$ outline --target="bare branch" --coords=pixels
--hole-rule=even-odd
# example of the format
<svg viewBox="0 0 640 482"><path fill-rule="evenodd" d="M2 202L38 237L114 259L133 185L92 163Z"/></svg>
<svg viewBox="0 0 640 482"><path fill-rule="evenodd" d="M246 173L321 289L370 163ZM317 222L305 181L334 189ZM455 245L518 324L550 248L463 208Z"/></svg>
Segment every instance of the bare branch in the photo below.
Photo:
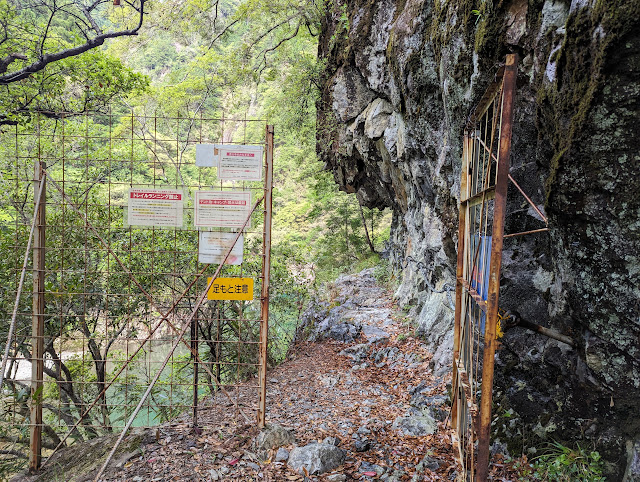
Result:
<svg viewBox="0 0 640 482"><path fill-rule="evenodd" d="M92 16L89 10L84 5L81 1L77 0L76 1L76 3L78 7L83 13L91 26L98 36L103 34L103 32L95 20Z"/></svg>
<svg viewBox="0 0 640 482"><path fill-rule="evenodd" d="M239 19L236 19L224 28L210 43L208 47L208 50L212 48L215 42L226 33L229 31L232 26L239 22Z"/></svg>
<svg viewBox="0 0 640 482"><path fill-rule="evenodd" d="M299 22L294 32L288 36L283 38L274 46L270 48L265 49L262 53L264 65L260 70L260 74L265 69L268 64L267 59L267 54L276 50L284 43L293 39L297 36L301 25ZM259 64L258 66L253 70L258 70Z"/></svg>

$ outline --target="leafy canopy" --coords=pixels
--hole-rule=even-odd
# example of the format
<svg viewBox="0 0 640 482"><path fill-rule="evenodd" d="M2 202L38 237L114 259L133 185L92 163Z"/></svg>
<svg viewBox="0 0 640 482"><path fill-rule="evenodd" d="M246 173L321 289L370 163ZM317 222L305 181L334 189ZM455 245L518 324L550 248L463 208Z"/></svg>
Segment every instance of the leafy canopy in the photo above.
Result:
<svg viewBox="0 0 640 482"><path fill-rule="evenodd" d="M0 0L0 125L27 121L36 110L51 113L56 111L83 112L103 108L116 98L139 93L147 88L148 80L142 75L127 68L116 57L108 55L100 48L106 40L118 37L136 35L142 24L146 0L127 2L127 8L115 8L111 0L60 2L56 0Z"/></svg>

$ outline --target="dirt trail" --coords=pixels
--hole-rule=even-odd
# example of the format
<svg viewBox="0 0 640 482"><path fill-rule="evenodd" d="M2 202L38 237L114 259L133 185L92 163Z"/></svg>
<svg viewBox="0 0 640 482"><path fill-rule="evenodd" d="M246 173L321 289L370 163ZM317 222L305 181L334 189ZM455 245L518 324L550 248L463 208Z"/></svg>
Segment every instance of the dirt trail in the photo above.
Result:
<svg viewBox="0 0 640 482"><path fill-rule="evenodd" d="M297 344L288 361L268 373L267 423L292 428L297 447L326 440L347 452L343 465L323 474L306 476L296 473L283 459L287 452L271 450L266 461L261 461L252 444L258 430L250 424L235 422L234 408L222 394L208 402L199 419L201 428L195 432L190 426L190 415L141 435L139 448L120 456L116 466L108 469L103 479L112 481L225 480L285 481L290 480L337 481L362 480L402 481L419 480L455 480L456 468L445 423L449 413L446 381L432 376L429 367L430 355L413 333L392 300L391 294L376 285L372 270L366 270L357 275L340 277L330 288L332 299L323 302L307 320L315 320L305 328L313 340ZM256 405L255 389L241 388L232 397L239 397L243 406L252 407ZM283 448L290 451L292 444Z"/></svg>

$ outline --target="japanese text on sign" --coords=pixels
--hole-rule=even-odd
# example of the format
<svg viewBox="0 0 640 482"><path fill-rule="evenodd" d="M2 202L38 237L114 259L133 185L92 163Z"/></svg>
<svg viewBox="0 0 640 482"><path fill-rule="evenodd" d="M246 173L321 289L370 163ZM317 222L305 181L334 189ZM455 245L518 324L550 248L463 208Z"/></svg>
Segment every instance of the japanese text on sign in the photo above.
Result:
<svg viewBox="0 0 640 482"><path fill-rule="evenodd" d="M195 217L194 224L198 227L221 227L242 228L251 208L251 193L239 191L197 191L195 194ZM250 228L250 223L248 223L246 228Z"/></svg>
<svg viewBox="0 0 640 482"><path fill-rule="evenodd" d="M218 145L219 155L219 166L218 175L219 179L224 180L259 181L262 179L263 146L243 145Z"/></svg>
<svg viewBox="0 0 640 482"><path fill-rule="evenodd" d="M251 278L216 278L207 293L207 298L210 300L244 300L248 301L253 300L253 294L254 280ZM208 278L207 283L211 283L212 278Z"/></svg>
<svg viewBox="0 0 640 482"><path fill-rule="evenodd" d="M222 233L201 231L199 239L199 263L218 264L222 263L225 255L235 239L237 235L236 233ZM227 259L225 264L232 265L238 265L242 264L243 258L243 237L241 234L233 247Z"/></svg>
<svg viewBox="0 0 640 482"><path fill-rule="evenodd" d="M180 190L162 189L131 188L129 192L126 224L136 226L177 227L183 226L183 194Z"/></svg>

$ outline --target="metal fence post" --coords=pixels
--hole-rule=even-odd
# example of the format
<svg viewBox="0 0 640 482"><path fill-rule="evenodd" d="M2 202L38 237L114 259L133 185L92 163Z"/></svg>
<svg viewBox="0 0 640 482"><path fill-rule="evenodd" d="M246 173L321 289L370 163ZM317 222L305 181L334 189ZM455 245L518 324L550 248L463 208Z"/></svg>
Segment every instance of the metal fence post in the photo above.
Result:
<svg viewBox="0 0 640 482"><path fill-rule="evenodd" d="M504 77L502 112L502 126L500 130L499 159L496 182L490 266L490 273L487 304L487 318L484 337L483 369L480 408L480 421L478 434L477 481L487 481L488 471L493 383L494 375L494 361L497 341L496 336L496 327L499 303L500 277L503 245L504 223L510 163L510 152L513 112L517 72L517 54L507 55Z"/></svg>
<svg viewBox="0 0 640 482"><path fill-rule="evenodd" d="M40 467L41 453L42 411L44 332L44 321L45 301L44 297L45 265L46 185L42 186L41 194L38 201L38 193L42 183L46 183L44 172L46 166L44 162L36 161L34 171L34 196L37 201L34 211L35 221L35 229L33 249L33 301L32 324L32 354L31 359L32 367L30 401L30 446L29 469L32 473Z"/></svg>
<svg viewBox="0 0 640 482"><path fill-rule="evenodd" d="M265 213L264 218L263 247L263 259L261 303L260 348L259 391L259 405L257 415L257 421L260 428L265 427L266 401L267 363L268 353L269 301L269 285L271 257L271 238L273 171L274 125L266 125L266 170L264 204Z"/></svg>

